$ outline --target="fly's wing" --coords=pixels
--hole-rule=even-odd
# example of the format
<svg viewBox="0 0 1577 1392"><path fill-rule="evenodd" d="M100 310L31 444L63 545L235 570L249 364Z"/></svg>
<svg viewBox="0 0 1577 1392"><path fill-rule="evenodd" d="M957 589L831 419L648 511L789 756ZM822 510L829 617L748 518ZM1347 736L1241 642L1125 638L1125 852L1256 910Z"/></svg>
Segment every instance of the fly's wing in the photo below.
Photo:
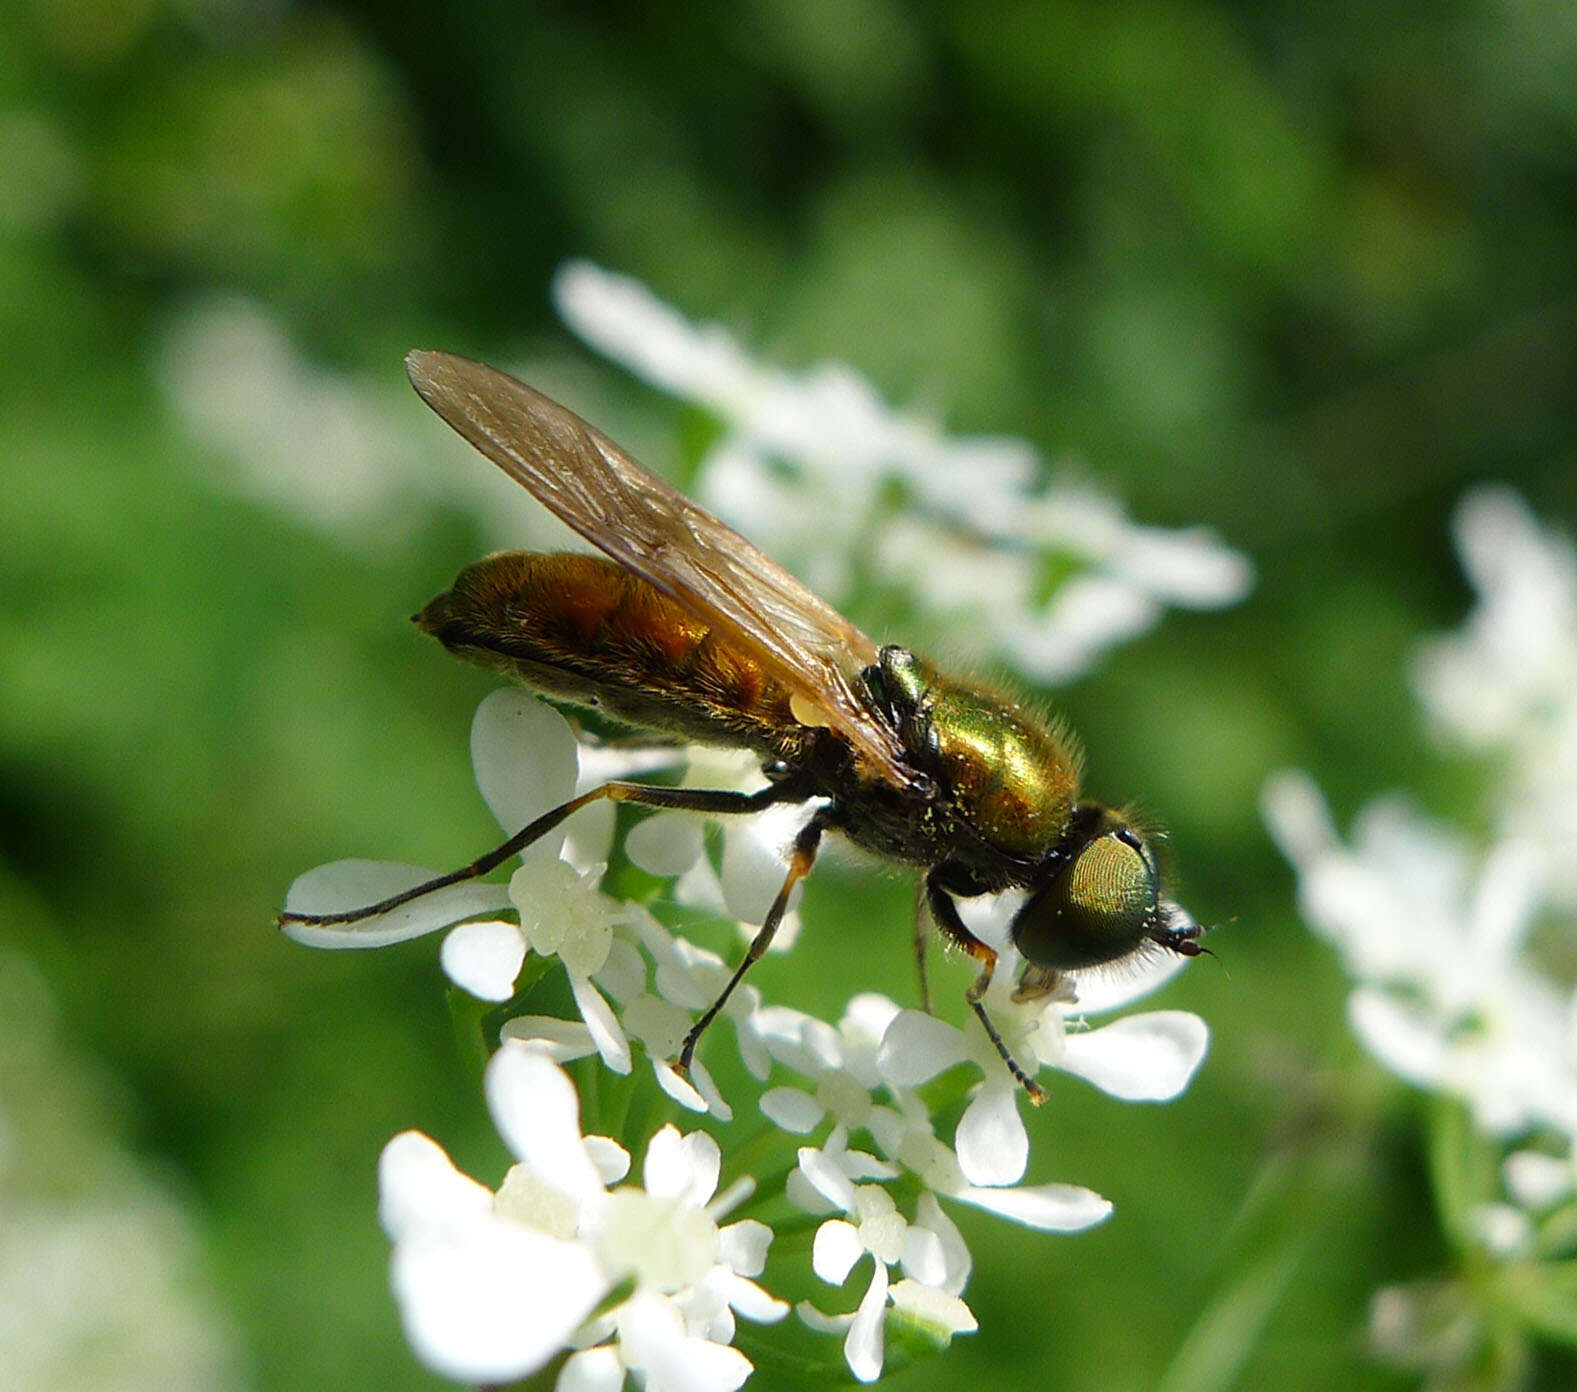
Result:
<svg viewBox="0 0 1577 1392"><path fill-rule="evenodd" d="M447 423L581 535L625 568L681 603L732 642L747 650L805 703L805 723L825 724L846 738L875 774L902 787L912 782L897 735L872 714L853 686L859 669L877 660L873 641L761 551L632 458L577 415L514 378L482 364L446 353L416 350L406 356L407 375L425 402Z"/></svg>

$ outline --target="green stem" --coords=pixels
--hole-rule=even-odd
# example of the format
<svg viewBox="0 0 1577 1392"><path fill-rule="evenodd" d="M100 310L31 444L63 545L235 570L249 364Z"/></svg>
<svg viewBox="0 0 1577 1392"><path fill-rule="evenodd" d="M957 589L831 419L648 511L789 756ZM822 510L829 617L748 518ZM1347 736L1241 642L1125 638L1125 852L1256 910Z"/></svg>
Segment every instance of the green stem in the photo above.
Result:
<svg viewBox="0 0 1577 1392"><path fill-rule="evenodd" d="M480 1085L490 1054L483 1027L484 1018L495 1008L491 1003L479 1000L459 987L450 986L445 993L460 1057L475 1080Z"/></svg>
<svg viewBox="0 0 1577 1392"><path fill-rule="evenodd" d="M780 1187L797 1164L797 1152L801 1144L813 1144L814 1132L802 1138L787 1133L768 1122L725 1157L735 1175L749 1174L758 1181L757 1193L761 1193L774 1183ZM789 1146L793 1147L794 1161L787 1164L779 1153ZM774 1169L757 1174L757 1167L766 1159L774 1162Z"/></svg>

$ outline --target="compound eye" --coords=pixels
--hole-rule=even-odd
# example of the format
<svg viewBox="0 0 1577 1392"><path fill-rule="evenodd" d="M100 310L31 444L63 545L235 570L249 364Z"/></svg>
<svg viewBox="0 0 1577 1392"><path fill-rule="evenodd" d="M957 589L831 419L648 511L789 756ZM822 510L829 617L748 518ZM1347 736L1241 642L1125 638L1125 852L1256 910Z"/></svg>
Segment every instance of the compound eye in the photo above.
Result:
<svg viewBox="0 0 1577 1392"><path fill-rule="evenodd" d="M1136 950L1147 939L1156 917L1159 888L1155 867L1138 836L1126 827L1093 838L1082 847L1074 858L1023 906L1012 925L1013 942L1026 959L1038 966L1056 969L1074 969L1114 961Z"/></svg>

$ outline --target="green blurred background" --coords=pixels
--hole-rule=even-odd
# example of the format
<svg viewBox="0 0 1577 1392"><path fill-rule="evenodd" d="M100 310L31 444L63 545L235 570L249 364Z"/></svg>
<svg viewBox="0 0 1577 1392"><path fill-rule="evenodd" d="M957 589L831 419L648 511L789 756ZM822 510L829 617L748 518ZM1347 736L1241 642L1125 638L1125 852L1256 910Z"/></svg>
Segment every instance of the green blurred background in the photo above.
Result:
<svg viewBox="0 0 1577 1392"><path fill-rule="evenodd" d="M345 854L458 864L493 835L465 760L465 730L487 678L443 659L403 618L508 529L443 496L468 463L406 391L399 356L413 344L546 365L550 381L658 465L677 465L694 416L581 349L551 316L548 278L574 255L638 276L692 318L716 318L785 366L837 356L961 430L1019 434L1089 470L1147 523L1209 523L1256 560L1261 585L1233 612L1176 616L1056 698L1091 748L1094 790L1141 798L1170 828L1184 897L1220 952L1166 995L1212 1022L1214 1050L1190 1093L1165 1109L1122 1106L1068 1081L1034 1123L1036 1176L1091 1184L1118 1207L1106 1228L1058 1239L967 1216L981 1329L907 1385L1096 1390L1408 1386L1363 1353L1370 1291L1443 1266L1418 1132L1423 1103L1362 1058L1343 1027L1341 973L1293 917L1290 876L1259 827L1255 797L1270 768L1308 766L1346 816L1370 791L1401 784L1471 827L1482 771L1438 758L1420 732L1404 670L1415 637L1457 623L1470 599L1447 542L1450 507L1472 480L1509 480L1551 521L1577 516L1577 10L1563 0L1356 4L831 0L590 6L461 0L445 7L170 0L15 0L0 31L0 673L1 1107L12 1135L0 1195L78 1197L115 1166L146 1178L184 1214L182 1281L223 1345L208 1384L276 1389L430 1387L399 1337L375 1215L374 1160L392 1132L418 1125L492 1180L501 1155L451 1038L431 940L376 954L314 954L279 939L270 919L295 872ZM760 972L769 996L826 1014L857 986L912 993L906 934L840 936L847 914L904 914L904 886L833 868L812 885L801 945ZM1241 1332L1242 1368L1215 1375L1215 1326ZM1550 1360L1536 1381L1569 1388L1577 1370Z"/></svg>

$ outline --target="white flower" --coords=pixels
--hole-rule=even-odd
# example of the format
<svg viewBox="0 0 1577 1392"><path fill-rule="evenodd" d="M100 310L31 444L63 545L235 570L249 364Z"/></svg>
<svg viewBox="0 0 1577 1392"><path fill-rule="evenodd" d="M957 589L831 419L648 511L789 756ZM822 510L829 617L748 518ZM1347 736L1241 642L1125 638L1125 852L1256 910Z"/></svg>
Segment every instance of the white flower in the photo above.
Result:
<svg viewBox="0 0 1577 1392"><path fill-rule="evenodd" d="M1086 487L1041 487L1042 461L1025 441L1001 438L950 438L926 417L890 410L865 378L843 365L820 365L798 375L758 364L718 325L693 326L636 281L576 261L561 268L553 287L560 314L586 341L663 389L703 405L723 423L724 432L700 463L695 484L698 498L834 601L846 598L861 576L907 589L964 655L996 654L1038 680L1064 680L1080 672L1110 646L1151 628L1168 604L1211 609L1235 603L1253 583L1249 563L1203 529L1169 532L1133 525L1115 502ZM1037 594L1044 574L1035 553L1062 552L1081 570L1046 601ZM888 479L904 485L910 511L896 515L886 501Z"/></svg>
<svg viewBox="0 0 1577 1392"><path fill-rule="evenodd" d="M600 1052L606 1061L609 1048L616 1042L621 1058L629 1058L628 1037L638 1038L651 1061L660 1088L691 1111L708 1112L721 1120L731 1120L732 1111L700 1059L692 1060L687 1079L668 1062L677 1054L697 1012L711 1005L729 975L719 959L670 934L648 911L637 905L625 905L619 915L620 935L614 939L596 980L620 1006L618 1017L591 983L576 995L584 1017L580 1024L536 1015L515 1017L503 1025L502 1036L545 1047L557 1061L567 1061ZM758 1077L765 1073L751 1023L761 998L754 988L745 986L735 991L722 1015L733 1022L747 1063ZM650 973L642 949L652 958L656 973ZM653 974L658 990L647 989Z"/></svg>
<svg viewBox="0 0 1577 1392"><path fill-rule="evenodd" d="M1121 1007L1152 991L1182 967L1186 959L1170 954L1143 959L1125 975L1113 971L1080 979L1077 996L1022 1002L1013 1000L1011 949L1005 943L1005 924L1016 904L1006 895L995 903L968 904L972 930L1005 952L984 1003L1008 1050L1030 1076L1048 1066L1080 1076L1112 1096L1131 1101L1167 1101L1185 1090L1208 1049L1208 1028L1198 1016L1185 1011L1164 1011L1128 1016L1096 1029L1081 1028L1085 1015ZM936 1017L916 1011L902 1011L892 1019L882 1041L878 1062L883 1079L896 1088L913 1088L961 1062L980 1068L981 1082L958 1125L955 1140L958 1161L971 1184L982 1186L1013 1185L1024 1175L1030 1145L1019 1110L1020 1088L974 1016L962 1030Z"/></svg>
<svg viewBox="0 0 1577 1392"><path fill-rule="evenodd" d="M685 1079L669 1065L696 1015L717 999L732 971L719 957L669 933L642 905L617 901L600 889L613 830L611 801L582 808L560 828L525 849L507 888L475 881L449 886L382 915L327 927L286 922L286 934L312 946L373 948L450 926L439 955L448 978L480 1000L503 1002L511 999L528 952L560 961L570 983L582 1024L538 1016L521 1017L505 1025L505 1037L542 1043L562 1062L594 1052L616 1073L631 1072L631 1034L644 1044L662 1088L688 1108L727 1119L732 1112L698 1059ZM684 755L673 749L614 750L578 745L564 718L522 689L504 688L484 698L473 721L471 747L478 785L503 828L512 833L562 802L612 779L671 763ZM629 837L632 858L655 874L679 874L675 897L724 914L743 913L762 918L788 867L783 853L811 808L791 806L727 820L721 880L701 852L704 819L688 813L658 814L638 823ZM375 901L433 876L423 868L356 861L321 867L298 878L287 897L288 910L327 913ZM769 1064L752 1022L760 993L742 985L722 1012L734 1024L746 1065L762 1078ZM726 787L742 784L745 755L705 753L686 781ZM493 916L512 907L519 921ZM784 931L791 934L798 922L792 911Z"/></svg>
<svg viewBox="0 0 1577 1392"><path fill-rule="evenodd" d="M577 1098L568 1077L543 1051L507 1042L488 1065L486 1089L490 1110L516 1161L495 1194L457 1171L437 1143L413 1131L391 1140L380 1163L381 1216L395 1247L392 1280L409 1340L422 1361L446 1376L469 1382L506 1382L525 1376L565 1349L580 1347L566 1363L567 1386L595 1386L611 1368L640 1370L649 1388L686 1392L728 1392L748 1377L750 1362L729 1346L735 1313L760 1321L781 1318L788 1308L756 1285L771 1232L751 1220L720 1228L714 1199L721 1155L712 1138L665 1127L648 1144L641 1186L621 1185L630 1157L609 1138L580 1135ZM624 1279L634 1283L630 1299L590 1319L599 1302Z"/></svg>
<svg viewBox="0 0 1577 1392"><path fill-rule="evenodd" d="M1071 1232L1099 1223L1110 1213L1110 1204L1087 1189L1055 1184L1012 1189L979 1187L966 1176L953 1152L936 1138L923 1105L898 1085L884 1063L885 1041L906 1013L885 997L867 993L854 999L836 1028L796 1011L774 1006L760 1011L757 1024L775 1061L798 1073L810 1086L779 1085L762 1095L761 1111L784 1130L806 1135L831 1117L831 1131L822 1146L802 1146L785 1188L790 1200L809 1213L834 1215L819 1227L813 1249L813 1267L823 1280L842 1286L861 1257L872 1256L872 1275L855 1311L828 1316L806 1301L797 1308L807 1325L845 1335L844 1350L851 1371L864 1382L878 1378L883 1367L884 1324L889 1308L899 1310L943 1344L955 1333L973 1330L976 1322L961 1297L972 1264L966 1245L936 1200L939 1194L1045 1230ZM898 1177L907 1168L923 1185L913 1220L904 1218L883 1184ZM886 1159L849 1146L850 1132L861 1129L875 1138ZM892 1284L889 1267L902 1266L904 1278ZM996 1068L1012 1083L1000 1059L992 1057Z"/></svg>
<svg viewBox="0 0 1577 1392"><path fill-rule="evenodd" d="M0 944L0 1220L0 1386L11 1392L89 1388L115 1392L241 1392L248 1386L233 1331L211 1286L198 1225L187 1207L191 1195L173 1193L138 1148L125 1145L118 1133L124 1121L117 1094L107 1089L97 1063L83 1053L72 1013L60 1009L33 963L12 944Z"/></svg>
<svg viewBox="0 0 1577 1392"><path fill-rule="evenodd" d="M1542 858L1523 842L1501 842L1483 856L1473 855L1463 840L1391 798L1370 803L1354 822L1350 846L1340 842L1318 789L1302 774L1282 773L1266 784L1263 809L1272 833L1299 872L1301 910L1311 926L1335 943L1357 984L1349 998L1349 1022L1365 1047L1392 1071L1418 1085L1467 1100L1481 1129L1505 1137L1538 1125L1550 1125L1577 1139L1577 1045L1570 992L1558 988L1525 960L1520 951L1539 904Z"/></svg>
<svg viewBox="0 0 1577 1392"><path fill-rule="evenodd" d="M976 1207L1039 1231L1073 1233L1102 1223L1113 1212L1111 1203L1087 1187L1054 1182L1036 1185L984 1186L973 1183L966 1175L955 1152L936 1137L926 1110L909 1094L900 1094L896 1108L878 1108L872 1117L870 1129L882 1153L915 1175L930 1192Z"/></svg>
<svg viewBox="0 0 1577 1392"><path fill-rule="evenodd" d="M900 1007L881 994L864 993L852 999L836 1028L801 1012L784 1007L771 1007L758 1012L757 1025L774 1060L795 1072L809 1084L809 1088L782 1085L769 1090L761 1098L761 1110L774 1124L794 1134L809 1134L829 1113L845 1131L868 1126L876 1103L873 1094L889 1084L878 1066L878 1053L883 1036Z"/></svg>
<svg viewBox="0 0 1577 1392"><path fill-rule="evenodd" d="M842 1287L857 1263L867 1254L873 1258L871 1280L855 1312L847 1319L844 1352L852 1373L863 1382L875 1381L883 1371L885 1314L895 1288L890 1285L889 1267L903 1267L908 1285L903 1297L912 1309L926 1309L931 1319L949 1333L974 1330L975 1319L960 1297L969 1276L971 1261L962 1237L929 1192L920 1194L913 1222L902 1217L891 1195L878 1184L853 1184L836 1157L814 1147L800 1149L798 1172L818 1197L845 1217L829 1219L818 1227L813 1246L813 1268L820 1280ZM801 1315L815 1328L836 1328L845 1321L821 1316L814 1306L800 1306ZM925 1288L929 1296L919 1297L915 1288Z"/></svg>
<svg viewBox="0 0 1577 1392"><path fill-rule="evenodd" d="M1548 891L1560 904L1577 907L1577 790L1577 553L1569 537L1541 525L1522 499L1506 488L1483 487L1468 493L1455 513L1455 534L1463 567L1478 594L1478 603L1459 633L1438 637L1421 646L1414 665L1414 685L1437 733L1452 746L1495 757L1501 765L1494 815L1503 838L1527 842L1543 855Z"/></svg>

